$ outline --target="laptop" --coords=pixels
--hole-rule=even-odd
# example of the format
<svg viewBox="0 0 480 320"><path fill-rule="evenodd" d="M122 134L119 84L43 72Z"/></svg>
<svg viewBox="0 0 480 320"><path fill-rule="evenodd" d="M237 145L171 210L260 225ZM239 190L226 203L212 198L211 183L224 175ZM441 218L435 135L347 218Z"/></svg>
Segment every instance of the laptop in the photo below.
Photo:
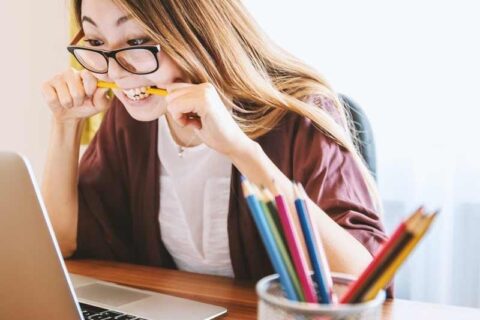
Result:
<svg viewBox="0 0 480 320"><path fill-rule="evenodd" d="M46 210L32 172L26 159L14 153L0 151L0 319L16 320L21 319L88 320L159 319L213 319L227 313L225 308L149 291L131 288L78 275L68 274L51 226Z"/></svg>

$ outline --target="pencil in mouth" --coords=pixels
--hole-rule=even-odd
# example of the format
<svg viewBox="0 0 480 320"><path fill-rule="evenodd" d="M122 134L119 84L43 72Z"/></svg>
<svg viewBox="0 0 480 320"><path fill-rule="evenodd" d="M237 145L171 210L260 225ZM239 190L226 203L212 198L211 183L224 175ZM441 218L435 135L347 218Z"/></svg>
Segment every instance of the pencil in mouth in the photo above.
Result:
<svg viewBox="0 0 480 320"><path fill-rule="evenodd" d="M139 100L144 99L153 94L154 95L165 96L168 94L166 89L158 88L155 86L142 86L142 87L126 89L122 89L122 92L129 98L135 101ZM117 84L111 82L99 81L97 83L97 87L103 88L116 89L120 89Z"/></svg>

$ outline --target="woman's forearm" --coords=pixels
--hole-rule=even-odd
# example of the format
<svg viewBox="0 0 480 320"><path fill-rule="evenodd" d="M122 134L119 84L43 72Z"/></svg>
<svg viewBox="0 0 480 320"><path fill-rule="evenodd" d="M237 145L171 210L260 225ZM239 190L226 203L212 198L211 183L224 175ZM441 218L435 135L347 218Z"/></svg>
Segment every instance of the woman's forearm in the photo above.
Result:
<svg viewBox="0 0 480 320"><path fill-rule="evenodd" d="M317 224L329 263L332 271L345 273L355 275L359 275L370 262L372 257L366 248L350 234L340 226L332 219L312 201L308 198L309 204L309 208L314 211L313 215ZM289 203L293 203L294 195L291 182L275 165L262 150L259 144L251 141L243 143L241 147L237 148L235 154L231 154L230 157L238 170L252 182L258 185L262 185L271 190L274 186L287 198ZM294 211L294 206L290 208Z"/></svg>
<svg viewBox="0 0 480 320"><path fill-rule="evenodd" d="M77 227L78 215L78 193L77 188L79 151L81 132L83 125L83 121L78 120L59 123L53 120L42 186L42 192L47 210L61 250L64 257L69 257L75 252L76 248Z"/></svg>

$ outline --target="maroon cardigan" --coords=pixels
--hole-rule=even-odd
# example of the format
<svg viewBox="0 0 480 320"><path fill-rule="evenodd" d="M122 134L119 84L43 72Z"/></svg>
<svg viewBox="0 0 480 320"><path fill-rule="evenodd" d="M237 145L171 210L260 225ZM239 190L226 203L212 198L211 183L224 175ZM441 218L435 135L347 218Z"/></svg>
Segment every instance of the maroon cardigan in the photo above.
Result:
<svg viewBox="0 0 480 320"><path fill-rule="evenodd" d="M161 240L158 218L160 191L160 165L157 150L157 121L139 122L131 118L121 103L117 99L107 113L99 131L86 151L81 161L79 176L79 212L77 249L74 257L103 259L170 268L177 267ZM286 176L302 183L310 197L334 220L357 239L373 254L386 239L384 231L363 178L351 154L339 146L319 131L310 120L293 113L288 113L272 131L257 140L267 155ZM231 260L235 278L255 280L274 272L272 268L241 191L239 170L232 166L232 174L228 218L228 232Z"/></svg>

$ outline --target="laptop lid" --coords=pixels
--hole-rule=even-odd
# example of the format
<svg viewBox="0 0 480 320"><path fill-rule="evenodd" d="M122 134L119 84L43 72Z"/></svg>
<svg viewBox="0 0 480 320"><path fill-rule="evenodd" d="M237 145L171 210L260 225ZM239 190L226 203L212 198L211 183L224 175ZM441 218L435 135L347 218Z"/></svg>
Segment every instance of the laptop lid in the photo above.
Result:
<svg viewBox="0 0 480 320"><path fill-rule="evenodd" d="M37 185L27 160L14 153L0 152L0 318L12 320L21 319L82 319L78 301L109 310L117 311L150 319L212 319L224 314L228 311L222 307L148 291L131 288L76 275L72 275L76 293L67 272ZM125 315L122 319L129 319L133 317Z"/></svg>
<svg viewBox="0 0 480 320"><path fill-rule="evenodd" d="M17 154L6 152L0 152L0 314L2 319L82 319L69 278L66 274L66 269L57 244L53 237L53 231L48 218L37 186L33 178L33 173L26 160Z"/></svg>

